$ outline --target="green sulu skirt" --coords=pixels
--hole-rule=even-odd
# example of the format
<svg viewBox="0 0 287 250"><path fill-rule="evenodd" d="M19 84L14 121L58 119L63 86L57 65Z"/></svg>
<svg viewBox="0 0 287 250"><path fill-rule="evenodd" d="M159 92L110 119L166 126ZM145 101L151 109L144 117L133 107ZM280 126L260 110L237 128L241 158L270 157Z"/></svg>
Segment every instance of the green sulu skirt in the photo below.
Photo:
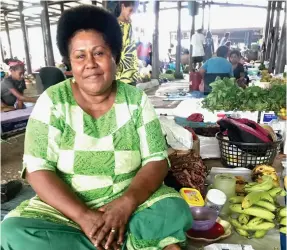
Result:
<svg viewBox="0 0 287 250"><path fill-rule="evenodd" d="M157 202L150 207L138 212L132 216L127 228L126 240L124 248L129 250L136 249L154 250L161 249L173 243L184 244L186 239L185 232L192 226L192 218L190 210L185 201L179 198L166 198ZM26 218L20 217L10 217L1 222L1 250L62 250L66 249L73 250L95 250L94 246L82 232L76 228L39 219Z"/></svg>

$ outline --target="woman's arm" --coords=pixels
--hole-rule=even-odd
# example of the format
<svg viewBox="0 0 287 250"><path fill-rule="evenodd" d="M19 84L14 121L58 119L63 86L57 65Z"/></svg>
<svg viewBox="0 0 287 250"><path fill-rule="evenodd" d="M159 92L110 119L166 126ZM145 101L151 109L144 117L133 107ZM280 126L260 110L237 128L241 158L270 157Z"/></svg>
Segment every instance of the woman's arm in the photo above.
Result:
<svg viewBox="0 0 287 250"><path fill-rule="evenodd" d="M32 97L26 97L23 95L18 91L14 88L10 88L12 89L9 89L12 94L19 100L23 102L30 102L34 103L36 102L38 98Z"/></svg>
<svg viewBox="0 0 287 250"><path fill-rule="evenodd" d="M56 174L55 172L47 170L41 170L30 173L26 171L26 178L35 191L42 201L53 207L62 213L67 217L73 221L78 223L88 210L88 208L71 190Z"/></svg>
<svg viewBox="0 0 287 250"><path fill-rule="evenodd" d="M148 199L162 184L168 172L168 167L167 160L163 160L159 161L155 161L147 163L137 174L134 178L132 182L127 190L123 196L127 198L133 206L134 210Z"/></svg>
<svg viewBox="0 0 287 250"><path fill-rule="evenodd" d="M22 176L27 178L27 179L40 198L44 202L53 207L62 213L68 218L78 224L95 245L95 240L90 237L90 233L93 227L101 227L104 222L102 218L102 213L89 209L76 195L71 188L60 179L57 175L57 163L59 158L61 137L62 137L64 123L63 118L55 109L52 101L46 91L41 95L32 112L26 129L25 140L23 163L23 172Z"/></svg>

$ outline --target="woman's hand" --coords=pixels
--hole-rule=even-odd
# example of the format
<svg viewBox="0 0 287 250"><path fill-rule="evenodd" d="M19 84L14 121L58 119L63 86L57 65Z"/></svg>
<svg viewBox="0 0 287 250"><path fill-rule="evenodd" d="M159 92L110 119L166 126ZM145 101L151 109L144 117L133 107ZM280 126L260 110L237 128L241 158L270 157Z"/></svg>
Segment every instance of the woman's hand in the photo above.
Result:
<svg viewBox="0 0 287 250"><path fill-rule="evenodd" d="M97 234L103 226L105 222L103 218L103 212L98 211L90 209L89 209L81 216L79 216L79 219L75 221L81 228L82 230L85 234L96 247L98 247L97 240L96 236Z"/></svg>
<svg viewBox="0 0 287 250"><path fill-rule="evenodd" d="M99 211L104 213L102 217L104 221L104 224L100 231L96 236L96 246L102 244L103 239L108 238L105 245L105 249L109 249L112 243L116 240L119 245L123 244L124 240L126 225L129 219L137 207L136 203L131 197L123 196L119 198L104 206L97 211Z"/></svg>

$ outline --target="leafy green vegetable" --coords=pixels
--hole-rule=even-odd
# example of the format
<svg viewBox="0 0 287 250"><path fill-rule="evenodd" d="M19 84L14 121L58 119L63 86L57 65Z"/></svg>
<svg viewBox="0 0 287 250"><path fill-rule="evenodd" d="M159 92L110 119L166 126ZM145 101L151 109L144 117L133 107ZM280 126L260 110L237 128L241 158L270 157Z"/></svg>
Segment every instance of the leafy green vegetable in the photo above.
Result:
<svg viewBox="0 0 287 250"><path fill-rule="evenodd" d="M208 109L212 111L219 110L232 111L230 110L251 111L270 111L279 112L281 108L286 108L286 85L273 83L269 89L263 89L257 86L251 86L244 89L240 88L235 81L235 79L231 79L225 78L223 79L217 78L216 81L210 84L212 91L203 101L203 107Z"/></svg>

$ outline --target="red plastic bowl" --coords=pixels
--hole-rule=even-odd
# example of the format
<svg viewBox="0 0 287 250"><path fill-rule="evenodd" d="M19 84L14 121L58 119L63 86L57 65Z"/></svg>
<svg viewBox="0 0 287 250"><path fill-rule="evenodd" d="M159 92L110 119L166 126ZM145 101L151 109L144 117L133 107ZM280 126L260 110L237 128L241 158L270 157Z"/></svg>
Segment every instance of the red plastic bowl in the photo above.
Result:
<svg viewBox="0 0 287 250"><path fill-rule="evenodd" d="M191 211L193 218L193 222L192 229L195 230L200 231L204 231L208 230L213 227L216 222L217 217L218 217L217 213L214 209L207 207L191 207Z"/></svg>

